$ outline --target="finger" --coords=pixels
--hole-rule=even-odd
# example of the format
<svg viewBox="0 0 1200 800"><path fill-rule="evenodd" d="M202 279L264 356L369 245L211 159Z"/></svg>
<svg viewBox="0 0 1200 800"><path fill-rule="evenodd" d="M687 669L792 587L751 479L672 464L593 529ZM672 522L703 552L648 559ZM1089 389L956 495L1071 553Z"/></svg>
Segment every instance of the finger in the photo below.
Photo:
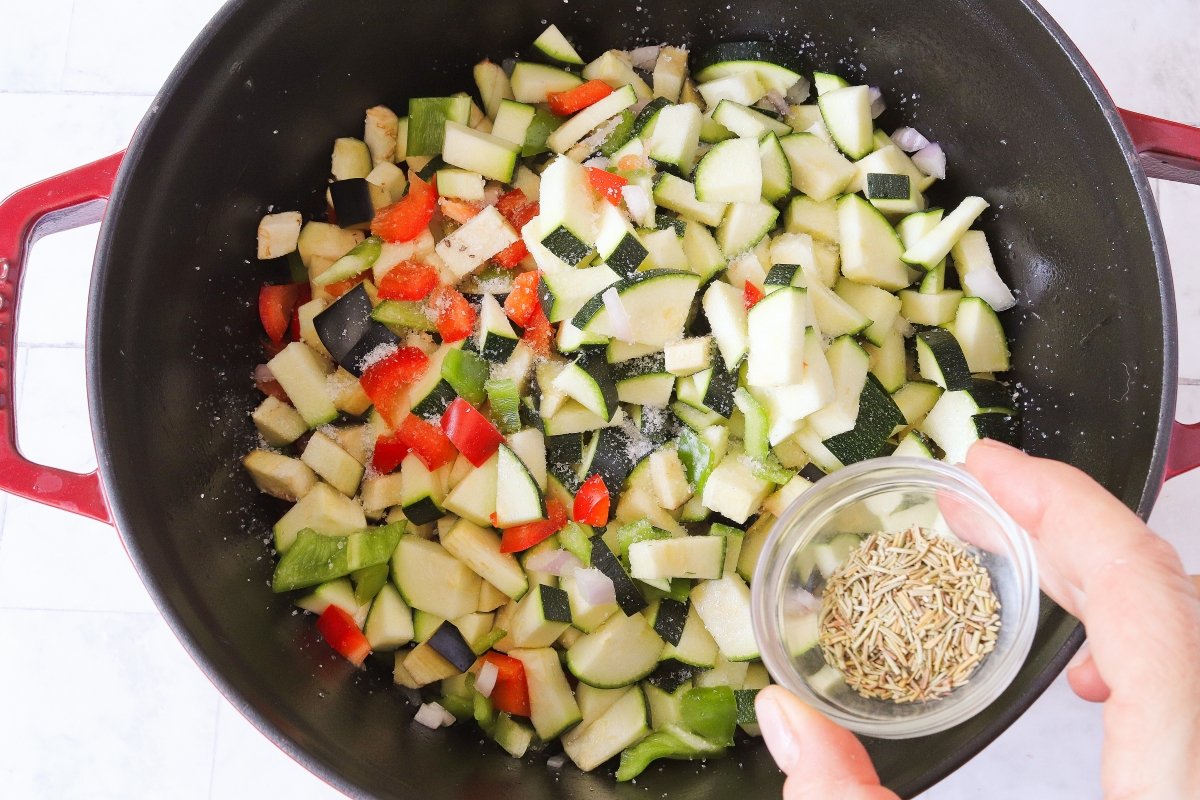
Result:
<svg viewBox="0 0 1200 800"><path fill-rule="evenodd" d="M1136 795L1149 775L1171 784L1190 779L1185 774L1189 760L1180 756L1200 750L1200 715L1191 710L1200 708L1200 690L1191 671L1200 660L1200 600L1175 551L1110 494L1083 473L1066 465L1031 457L1003 445L980 442L968 452L967 467L1037 543L1040 571L1059 576L1081 594L1073 611L1087 626L1095 672L1111 690L1105 705L1105 784L1112 796ZM1097 692L1097 687L1089 682L1084 691ZM1089 673L1080 673L1080 680L1090 679Z"/></svg>
<svg viewBox="0 0 1200 800"><path fill-rule="evenodd" d="M837 725L780 687L770 686L759 692L756 701L757 718L768 748L779 767L790 777L784 791L788 800L827 800L832 797L848 800L896 800L896 795L883 787L864 747L853 734Z"/></svg>
<svg viewBox="0 0 1200 800"><path fill-rule="evenodd" d="M1111 691L1101 676L1091 656L1090 650L1086 643L1068 666L1066 671L1068 682L1074 692L1082 699L1089 702L1103 703L1109 699Z"/></svg>

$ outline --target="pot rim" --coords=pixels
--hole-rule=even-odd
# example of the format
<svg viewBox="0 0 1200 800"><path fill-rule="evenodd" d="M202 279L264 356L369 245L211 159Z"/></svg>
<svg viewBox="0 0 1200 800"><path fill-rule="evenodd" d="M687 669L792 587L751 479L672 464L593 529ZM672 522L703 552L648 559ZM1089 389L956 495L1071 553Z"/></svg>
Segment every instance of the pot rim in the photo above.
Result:
<svg viewBox="0 0 1200 800"><path fill-rule="evenodd" d="M163 601L162 577L151 572L136 538L125 533L125 519L105 429L99 363L102 311L97 300L113 242L114 216L105 215L99 234L89 294L86 346L86 368L91 430L102 484L118 534L153 602L194 662L224 697L263 734L292 759L332 787L351 797L368 797L360 787L346 780L332 763L311 752L244 697L231 678L213 667L206 653L172 607ZM1024 9L1050 36L1068 58L1102 114L1124 156L1143 211L1155 259L1163 324L1163 364L1158 429L1146 479L1135 510L1144 519L1149 516L1163 483L1171 428L1174 420L1178 371L1178 328L1169 258L1158 210L1132 140L1109 93L1079 49L1047 11L1034 0L1010 0ZM252 0L228 0L189 46L160 89L129 144L111 193L110 208L119 208L148 141L157 133L161 121L155 110L174 99L181 83L215 38L244 14L258 15L262 6ZM1084 629L1078 622L1068 637L1015 702L997 712L994 719L980 733L960 743L948 756L928 765L920 779L897 788L906 796L916 796L969 761L1015 722L1055 680L1085 639Z"/></svg>

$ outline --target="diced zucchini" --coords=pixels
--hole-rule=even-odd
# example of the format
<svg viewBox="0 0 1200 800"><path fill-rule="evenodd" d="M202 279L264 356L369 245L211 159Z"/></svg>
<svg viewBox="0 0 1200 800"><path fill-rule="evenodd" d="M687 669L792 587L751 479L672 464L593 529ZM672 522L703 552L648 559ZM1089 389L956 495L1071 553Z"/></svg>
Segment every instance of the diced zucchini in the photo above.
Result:
<svg viewBox="0 0 1200 800"><path fill-rule="evenodd" d="M716 642L721 654L731 662L747 661L759 658L759 648L754 636L750 612L750 591L745 582L734 573L715 580L701 581L693 588L691 597L693 605L708 631Z"/></svg>

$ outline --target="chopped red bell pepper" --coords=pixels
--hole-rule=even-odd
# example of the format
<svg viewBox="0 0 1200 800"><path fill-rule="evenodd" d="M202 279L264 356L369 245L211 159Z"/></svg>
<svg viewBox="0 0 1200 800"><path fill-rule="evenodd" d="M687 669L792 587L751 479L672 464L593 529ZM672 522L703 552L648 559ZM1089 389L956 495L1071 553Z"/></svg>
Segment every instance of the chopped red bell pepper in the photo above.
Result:
<svg viewBox="0 0 1200 800"><path fill-rule="evenodd" d="M289 337L290 341L299 341L301 338L301 333L300 320L297 307L297 310L293 310L289 326Z"/></svg>
<svg viewBox="0 0 1200 800"><path fill-rule="evenodd" d="M465 223L482 211L482 205L473 202L442 197L439 201L439 206L444 216L460 224Z"/></svg>
<svg viewBox="0 0 1200 800"><path fill-rule="evenodd" d="M566 509L557 497L549 497L546 501L548 519L535 521L503 530L500 551L504 553L520 552L529 549L553 535L563 528L567 521Z"/></svg>
<svg viewBox="0 0 1200 800"><path fill-rule="evenodd" d="M547 100L552 112L561 116L571 115L603 99L613 92L612 87L599 80L591 80L566 91L548 93Z"/></svg>
<svg viewBox="0 0 1200 800"><path fill-rule="evenodd" d="M540 207L538 203L528 201L523 191L519 189L514 189L499 198L495 207L518 233L535 216L539 213ZM528 256L529 252L523 240L519 239L492 257L492 261L503 268L512 269Z"/></svg>
<svg viewBox="0 0 1200 800"><path fill-rule="evenodd" d="M494 651L489 651L483 655L483 662L493 664L497 670L497 678L490 696L491 703L497 710L511 715L529 717L531 712L528 687L523 663L516 658Z"/></svg>
<svg viewBox="0 0 1200 800"><path fill-rule="evenodd" d="M372 466L375 471L381 474L387 474L395 471L410 451L409 447L402 441L396 433L380 435L376 441L372 456Z"/></svg>
<svg viewBox="0 0 1200 800"><path fill-rule="evenodd" d="M435 182L426 183L414 171L409 170L409 191L401 200L380 209L376 212L371 224L371 232L388 242L403 242L413 240L426 229L437 207L437 195Z"/></svg>
<svg viewBox="0 0 1200 800"><path fill-rule="evenodd" d="M294 283L279 285L263 285L259 292L258 309L261 322L265 331L274 343L282 343L296 308L301 299L302 290L309 289L305 284Z"/></svg>
<svg viewBox="0 0 1200 800"><path fill-rule="evenodd" d="M488 418L482 414L464 398L458 397L449 406L441 418L441 428L457 450L474 466L481 467L496 451L505 438Z"/></svg>
<svg viewBox="0 0 1200 800"><path fill-rule="evenodd" d="M588 179L593 191L613 205L619 207L622 200L622 187L628 184L628 180L621 176L596 167L587 167Z"/></svg>
<svg viewBox="0 0 1200 800"><path fill-rule="evenodd" d="M540 301L538 295L538 284L540 276L536 270L518 275L514 280L513 286L504 304L504 309L508 318L518 325L525 327L529 322L535 311L540 309Z"/></svg>
<svg viewBox="0 0 1200 800"><path fill-rule="evenodd" d="M550 355L550 344L554 334L554 330L548 320L542 308L539 304L531 315L524 328L522 339L537 355L544 357Z"/></svg>
<svg viewBox="0 0 1200 800"><path fill-rule="evenodd" d="M748 310L760 301L765 296L762 290L748 280L744 285L744 307Z"/></svg>
<svg viewBox="0 0 1200 800"><path fill-rule="evenodd" d="M476 319L476 312L462 294L452 287L441 286L432 293L432 304L436 314L436 327L444 343L450 343L462 340L471 335Z"/></svg>
<svg viewBox="0 0 1200 800"><path fill-rule="evenodd" d="M404 419L408 411L407 386L422 376L428 367L429 359L425 353L414 347L403 347L366 368L360 379L360 384L386 422L394 428Z"/></svg>
<svg viewBox="0 0 1200 800"><path fill-rule="evenodd" d="M361 666L371 651L371 646L351 615L341 608L332 604L317 618L316 627L324 639L340 654L356 666Z"/></svg>
<svg viewBox="0 0 1200 800"><path fill-rule="evenodd" d="M378 296L383 300L416 301L423 300L439 284L439 272L435 267L417 262L406 260L392 268L381 280L378 287Z"/></svg>
<svg viewBox="0 0 1200 800"><path fill-rule="evenodd" d="M412 453L418 457L429 471L433 471L452 461L456 456L456 449L447 436L436 426L420 418L414 414L410 414L397 426L396 435L398 440L408 447Z"/></svg>
<svg viewBox="0 0 1200 800"><path fill-rule="evenodd" d="M365 281L369 273L364 272L356 276L324 286L324 290L331 298L336 299L341 297L352 289Z"/></svg>
<svg viewBox="0 0 1200 800"><path fill-rule="evenodd" d="M574 499L573 510L574 521L597 527L607 526L610 508L610 495L606 485L599 474L592 474L582 485Z"/></svg>

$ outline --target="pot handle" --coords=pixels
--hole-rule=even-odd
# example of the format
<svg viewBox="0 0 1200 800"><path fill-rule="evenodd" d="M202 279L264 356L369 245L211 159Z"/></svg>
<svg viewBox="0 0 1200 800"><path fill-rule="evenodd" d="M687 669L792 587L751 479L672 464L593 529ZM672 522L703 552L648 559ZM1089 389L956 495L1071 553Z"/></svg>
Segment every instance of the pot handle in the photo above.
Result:
<svg viewBox="0 0 1200 800"><path fill-rule="evenodd" d="M0 490L107 523L111 522L98 471L82 474L37 464L23 457L17 448L14 412L14 369L19 294L25 259L33 244L42 236L92 223L100 220L124 153L121 152L41 181L18 191L0 203Z"/></svg>
<svg viewBox="0 0 1200 800"><path fill-rule="evenodd" d="M1200 128L1119 108L1120 115L1130 134L1144 171L1148 177L1200 185ZM1186 424L1175 421L1171 434L1165 476L1168 479L1200 467L1200 424Z"/></svg>
<svg viewBox="0 0 1200 800"><path fill-rule="evenodd" d="M1119 113L1131 136L1142 167L1148 177L1200 185L1200 128L1119 108Z"/></svg>

